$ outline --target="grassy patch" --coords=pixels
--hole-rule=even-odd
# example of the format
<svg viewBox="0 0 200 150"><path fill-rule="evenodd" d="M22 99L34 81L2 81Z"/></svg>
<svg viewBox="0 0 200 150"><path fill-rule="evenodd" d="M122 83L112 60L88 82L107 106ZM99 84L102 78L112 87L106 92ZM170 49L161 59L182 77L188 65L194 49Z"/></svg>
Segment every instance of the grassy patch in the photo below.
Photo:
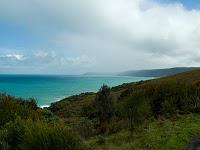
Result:
<svg viewBox="0 0 200 150"><path fill-rule="evenodd" d="M180 118L172 119L163 119L155 120L151 122L141 131L129 132L128 130L119 132L120 133L105 136L105 144L101 145L98 144L98 138L96 137L89 140L88 139L88 143L92 146L91 147L98 149L96 150L134 150L132 149L141 150L148 150L146 149L153 150L158 150L156 149L165 150L178 150L185 149L193 137L197 136L200 132L200 115L195 115L191 114L189 115L181 116Z"/></svg>

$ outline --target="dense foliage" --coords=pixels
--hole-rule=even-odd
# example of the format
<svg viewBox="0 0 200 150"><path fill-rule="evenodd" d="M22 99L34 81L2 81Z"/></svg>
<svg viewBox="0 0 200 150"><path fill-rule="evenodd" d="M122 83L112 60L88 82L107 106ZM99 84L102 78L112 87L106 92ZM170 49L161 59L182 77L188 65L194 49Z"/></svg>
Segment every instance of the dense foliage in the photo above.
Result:
<svg viewBox="0 0 200 150"><path fill-rule="evenodd" d="M85 145L81 139L64 124L61 120L56 117L50 112L46 110L38 108L35 101L31 99L32 100L28 100L18 99L1 93L0 98L0 149L5 150L52 150L83 150L87 149L86 145Z"/></svg>
<svg viewBox="0 0 200 150"><path fill-rule="evenodd" d="M110 123L111 119L114 115L114 107L111 95L110 94L111 91L109 87L105 85L103 85L97 94L95 100L94 104L96 112L96 117L98 120L100 124L100 128L101 132L105 132L106 128L105 128L108 123Z"/></svg>
<svg viewBox="0 0 200 150"><path fill-rule="evenodd" d="M104 136L115 134L122 132L125 130L135 135L141 136L144 131L153 121L158 120L159 122L166 119L172 120L178 120L180 116L186 116L189 114L195 114L199 115L200 111L200 73L199 69L194 71L188 72L169 77L134 83L125 84L110 89L108 86L103 85L97 93L98 94L91 93L81 94L80 96L70 97L60 102L56 102L49 108L52 112L65 119L67 124L71 124L72 128L85 138L98 136L96 141L97 145L104 145L106 140ZM198 134L199 128L190 136ZM107 147L103 147L103 149L110 149ZM75 124L77 128L73 128ZM185 140L183 144L187 144ZM88 132L85 132L86 128ZM162 135L157 135L158 137Z"/></svg>
<svg viewBox="0 0 200 150"><path fill-rule="evenodd" d="M19 118L14 121L15 122L10 122L5 126L3 130L1 130L1 140L2 148L7 149L26 150L30 149L31 150L62 150L81 150L85 149L85 146L81 140L61 123L52 124L48 124L44 122L40 121L33 122L32 120L23 120Z"/></svg>
<svg viewBox="0 0 200 150"><path fill-rule="evenodd" d="M133 92L129 97L131 97L127 99L128 106L130 107L132 106L138 109L141 107L142 111L146 105L149 105L149 113L156 117L163 116L170 116L180 114L195 113L199 113L200 111L200 83L199 81L189 84L179 82L176 80L163 80L165 81L156 82L158 81L153 81L150 83L136 87Z"/></svg>

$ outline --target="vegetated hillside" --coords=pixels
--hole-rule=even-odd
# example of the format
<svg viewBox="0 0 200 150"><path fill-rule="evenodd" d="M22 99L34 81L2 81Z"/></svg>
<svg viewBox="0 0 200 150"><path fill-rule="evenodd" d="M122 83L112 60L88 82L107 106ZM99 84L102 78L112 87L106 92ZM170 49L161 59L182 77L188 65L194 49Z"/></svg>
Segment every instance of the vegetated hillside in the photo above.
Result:
<svg viewBox="0 0 200 150"><path fill-rule="evenodd" d="M62 120L61 120L49 111L38 107L34 99L25 100L20 98L16 98L5 94L0 94L0 150L59 150L83 150L87 149L87 148L83 141L70 129L64 124Z"/></svg>
<svg viewBox="0 0 200 150"><path fill-rule="evenodd" d="M123 85L111 88L104 85L99 91L98 93L87 93L70 97L58 102L52 104L49 109L55 114L64 119L66 123L83 137L87 139L89 137L88 143L95 146L96 149L108 149L121 148L125 147L125 149L185 149L192 138L200 133L199 121L200 105L200 70L195 70L167 77L146 81L142 81ZM92 138L96 136L98 138Z"/></svg>
<svg viewBox="0 0 200 150"><path fill-rule="evenodd" d="M111 88L110 93L111 94L113 98L112 99L118 103L131 96L136 92L142 90L152 89L152 93L156 91L157 90L155 89L161 90L167 89L166 90L165 94L169 95L169 93L173 90L175 91L173 92L177 92L181 90L181 87L180 88L177 86L183 86L181 85L188 86L197 85L200 81L200 70L193 70L195 71L190 71L167 77L160 78L151 80L128 83L124 84L114 87ZM82 94L69 97L57 102L50 104L52 105L48 108L53 112L58 115L62 117L67 117L73 115L77 115L77 113L82 113L81 111L84 107L89 106L91 106L96 97L96 93L82 93ZM176 89L171 89L176 86L178 87ZM160 86L162 87L159 89L159 85ZM81 110L77 111L75 111L79 109ZM172 87L169 86L172 85ZM176 95L171 95L174 96Z"/></svg>
<svg viewBox="0 0 200 150"><path fill-rule="evenodd" d="M38 107L34 99L25 100L4 94L0 94L0 149L5 150L36 150L49 150L53 149L60 150L91 150L95 149L103 150L118 149L122 150L137 149L152 149L177 150L185 149L194 137L200 134L200 70L195 70L168 77L146 81L142 81L134 83L124 84L113 88L103 85L97 93L85 93L69 97L61 101L54 103L47 109L42 109Z"/></svg>
<svg viewBox="0 0 200 150"><path fill-rule="evenodd" d="M118 75L125 76L131 76L146 77L162 77L167 76L174 75L178 73L182 73L188 71L190 71L198 69L198 67L176 67L178 68L173 68L159 69L143 70L138 70L126 71L118 74Z"/></svg>

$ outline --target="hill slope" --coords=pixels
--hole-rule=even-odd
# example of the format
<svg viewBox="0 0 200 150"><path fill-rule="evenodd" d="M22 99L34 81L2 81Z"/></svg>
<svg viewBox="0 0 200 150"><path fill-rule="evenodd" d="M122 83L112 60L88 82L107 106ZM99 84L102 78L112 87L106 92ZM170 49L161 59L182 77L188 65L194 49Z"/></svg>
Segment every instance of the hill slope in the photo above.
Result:
<svg viewBox="0 0 200 150"><path fill-rule="evenodd" d="M159 69L143 70L138 70L126 71L118 74L118 75L125 76L132 76L147 77L160 77L174 75L178 73L187 72L185 71L190 71L198 69L198 67L179 67L175 68L171 68L163 69Z"/></svg>
<svg viewBox="0 0 200 150"><path fill-rule="evenodd" d="M49 109L55 114L63 118L68 125L76 130L79 134L85 138L92 137L88 142L91 146L95 146L96 149L115 149L113 148L124 149L185 149L192 138L200 133L200 129L199 125L200 121L200 70L195 70L175 75L152 80L126 84L111 88L109 93L108 87L103 86L98 93L85 93L67 98L61 101L52 104ZM108 118L101 119L101 114L105 114ZM103 135L106 137L96 138L97 135ZM103 95L103 99L99 98Z"/></svg>
<svg viewBox="0 0 200 150"><path fill-rule="evenodd" d="M186 149L193 138L200 135L200 70L195 70L175 75L152 80L126 84L111 88L103 85L97 93L84 93L66 98L61 101L54 103L48 108L50 110L39 108L34 99L25 100L0 93L0 149L14 149L18 150L25 149L40 149L87 150L91 149L104 150L116 149L125 150L133 149L142 150L162 149L167 150L177 150ZM191 147L198 147L198 141L194 140Z"/></svg>
<svg viewBox="0 0 200 150"><path fill-rule="evenodd" d="M166 77L156 79L145 81L136 82L123 84L112 88L111 91L111 95L115 97L114 98L115 100L119 98L121 96L123 96L123 94L129 96L134 89L136 90L138 88L142 88L144 89L151 86L155 86L169 82L175 82L190 85L192 84L200 81L200 69L197 70L189 71ZM69 97L57 102L51 104L50 108L49 109L56 113L62 112L62 115L66 114L65 113L65 111L71 111L76 108L79 109L79 107L83 107L88 105L95 99L96 93L82 93L82 94ZM131 92L129 94L128 90L129 91ZM124 93L126 93L127 91L127 94ZM74 104L74 108L73 106Z"/></svg>
<svg viewBox="0 0 200 150"><path fill-rule="evenodd" d="M49 111L38 107L34 99L25 100L20 98L16 98L5 94L0 94L0 150L47 150L51 149L60 150L86 150L87 146L83 143L81 139L62 123L60 119L54 115Z"/></svg>

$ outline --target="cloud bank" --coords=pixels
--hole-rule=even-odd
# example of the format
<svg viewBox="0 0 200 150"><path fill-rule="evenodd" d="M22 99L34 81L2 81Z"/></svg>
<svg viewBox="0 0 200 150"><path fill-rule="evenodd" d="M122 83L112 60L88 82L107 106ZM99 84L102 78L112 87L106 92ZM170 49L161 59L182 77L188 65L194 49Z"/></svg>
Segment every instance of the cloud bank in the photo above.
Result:
<svg viewBox="0 0 200 150"><path fill-rule="evenodd" d="M200 10L194 9L187 10L182 3L170 3L166 4L153 0L72 0L41 0L12 0L12 2L5 0L0 0L0 22L6 22L10 24L19 25L35 33L39 37L46 39L43 45L38 44L36 49L29 47L23 47L23 50L16 49L11 51L9 48L4 48L4 55L0 56L0 67L8 66L8 70L13 67L23 68L20 72L33 71L37 72L60 73L80 73L90 71L114 72L132 69L144 69L183 66L200 66Z"/></svg>

